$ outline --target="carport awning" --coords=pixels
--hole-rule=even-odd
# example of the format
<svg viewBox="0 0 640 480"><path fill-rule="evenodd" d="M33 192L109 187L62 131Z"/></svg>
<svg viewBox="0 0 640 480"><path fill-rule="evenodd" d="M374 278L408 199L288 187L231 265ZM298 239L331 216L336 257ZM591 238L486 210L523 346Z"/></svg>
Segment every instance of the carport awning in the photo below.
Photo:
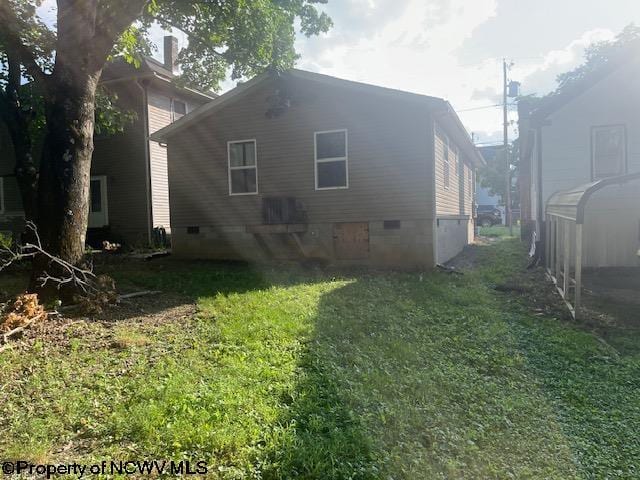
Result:
<svg viewBox="0 0 640 480"><path fill-rule="evenodd" d="M584 224L585 212L585 208L590 198L595 192L612 185L618 185L626 183L630 181L640 179L640 173L634 173L620 176L612 177L593 182L567 190L558 192L551 196L547 203L546 214L549 215L562 218L573 221L577 224Z"/></svg>

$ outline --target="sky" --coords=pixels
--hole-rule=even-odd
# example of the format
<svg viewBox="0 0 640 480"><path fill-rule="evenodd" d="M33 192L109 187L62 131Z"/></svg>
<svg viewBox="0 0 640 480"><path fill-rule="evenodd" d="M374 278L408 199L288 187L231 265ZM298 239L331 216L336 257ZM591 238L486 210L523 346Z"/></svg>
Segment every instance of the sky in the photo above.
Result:
<svg viewBox="0 0 640 480"><path fill-rule="evenodd" d="M502 114L499 107L484 108L501 102L502 76L502 59L506 58L511 65L508 78L522 83L522 94L545 94L554 89L556 76L579 65L582 61L585 48L593 42L611 39L630 23L640 24L640 1L636 0L329 0L322 8L333 19L334 26L328 33L309 38L299 34L295 46L300 56L297 67L342 78L444 98L450 101L459 114L464 124L480 144L502 140ZM152 35L160 47L154 56L162 58L162 31L157 27ZM182 46L187 40L183 34L175 32ZM223 86L223 91L233 88L234 84L228 80ZM511 109L510 120L516 121L515 107ZM55 1L46 0L41 12ZM514 125L510 130L511 138L517 135Z"/></svg>

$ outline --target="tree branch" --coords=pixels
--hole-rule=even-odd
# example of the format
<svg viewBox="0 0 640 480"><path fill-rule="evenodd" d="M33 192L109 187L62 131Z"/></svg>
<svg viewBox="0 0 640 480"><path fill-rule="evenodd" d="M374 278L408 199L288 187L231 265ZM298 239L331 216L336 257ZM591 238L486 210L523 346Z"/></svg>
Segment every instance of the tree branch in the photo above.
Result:
<svg viewBox="0 0 640 480"><path fill-rule="evenodd" d="M22 23L15 13L10 3L6 0L0 1L0 31L6 42L8 50L13 50L16 54L27 71L27 73L33 77L35 81L41 85L43 92L47 93L48 87L48 76L37 63L34 51L22 41L20 34L20 27Z"/></svg>
<svg viewBox="0 0 640 480"><path fill-rule="evenodd" d="M58 290L68 284L72 284L75 288L80 290L86 294L99 291L95 284L96 277L91 269L84 269L64 261L58 257L50 254L43 247L35 223L28 221L25 228L32 233L34 239L33 242L18 245L16 249L6 248L0 248L0 272L13 264L27 259L31 259L39 255L47 258L52 266L60 272L59 276L53 276L45 271L38 279L42 288L50 283L54 283Z"/></svg>
<svg viewBox="0 0 640 480"><path fill-rule="evenodd" d="M134 21L142 16L145 7L151 0L119 0L121 1L101 2L98 7L95 24L94 47L95 60L99 63L104 63L111 52L118 38Z"/></svg>

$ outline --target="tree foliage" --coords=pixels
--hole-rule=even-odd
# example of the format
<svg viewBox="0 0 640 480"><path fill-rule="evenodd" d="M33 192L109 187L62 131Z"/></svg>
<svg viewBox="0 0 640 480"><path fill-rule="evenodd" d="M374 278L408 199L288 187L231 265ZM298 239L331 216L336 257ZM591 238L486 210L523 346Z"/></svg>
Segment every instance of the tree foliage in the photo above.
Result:
<svg viewBox="0 0 640 480"><path fill-rule="evenodd" d="M114 108L116 99L100 87L100 77L107 61L118 56L133 64L139 64L142 56L150 52L150 30L155 21L165 28L176 28L188 34L189 43L179 56L184 82L202 89L216 89L230 71L232 78L250 76L269 69L282 70L292 67L297 57L294 47L296 25L306 35L318 34L331 27L331 20L317 7L328 0L57 0L56 22L44 22L37 14L43 0L0 0L0 117L10 133L16 162L15 172L28 220L34 220L42 237L44 249L72 265L80 262L84 253L84 241L89 210L88 195L94 132L107 133L119 131L128 115ZM35 260L34 278L52 263L40 254ZM33 150L42 135L41 157L35 158Z"/></svg>
<svg viewBox="0 0 640 480"><path fill-rule="evenodd" d="M560 74L557 78L558 88L551 94L559 94L574 88L581 82L588 78L601 72L612 62L623 61L633 55L637 55L640 44L640 28L634 24L630 24L623 29L613 40L597 42L586 48L584 55L585 61L578 67L570 71ZM635 48L636 52L631 51Z"/></svg>
<svg viewBox="0 0 640 480"><path fill-rule="evenodd" d="M506 165L505 152L504 148L498 146L490 151L486 150L482 153L486 163L479 171L479 180L482 187L488 189L490 194L495 196L499 196L504 202L506 189ZM511 194L512 205L515 207L519 204L519 195L518 190L512 180L518 178L519 172L519 143L517 140L510 144L506 153L509 159L512 183Z"/></svg>

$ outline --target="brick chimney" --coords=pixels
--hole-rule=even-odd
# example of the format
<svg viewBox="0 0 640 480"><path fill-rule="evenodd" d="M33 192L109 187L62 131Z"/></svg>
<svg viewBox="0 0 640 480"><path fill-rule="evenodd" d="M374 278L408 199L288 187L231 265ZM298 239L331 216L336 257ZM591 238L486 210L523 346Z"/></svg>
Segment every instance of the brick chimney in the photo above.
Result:
<svg viewBox="0 0 640 480"><path fill-rule="evenodd" d="M178 39L174 36L169 35L164 37L164 65L167 69L173 73L177 72L177 57L179 52L178 45Z"/></svg>

